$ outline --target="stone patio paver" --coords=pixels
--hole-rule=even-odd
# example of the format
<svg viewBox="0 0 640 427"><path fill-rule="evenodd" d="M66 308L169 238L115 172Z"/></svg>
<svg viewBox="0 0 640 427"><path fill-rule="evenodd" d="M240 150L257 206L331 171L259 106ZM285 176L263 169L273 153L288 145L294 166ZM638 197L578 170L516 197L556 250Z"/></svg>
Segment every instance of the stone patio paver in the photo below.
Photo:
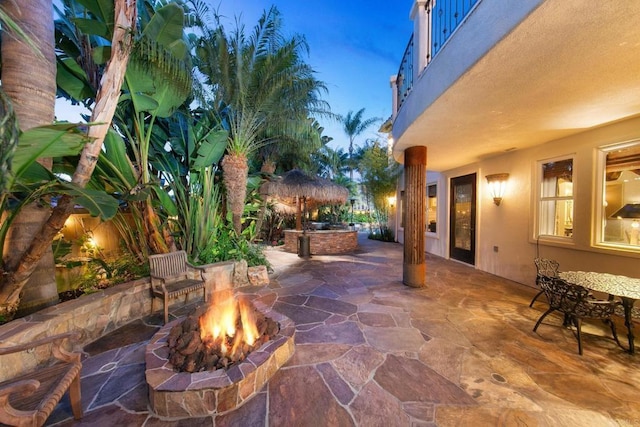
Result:
<svg viewBox="0 0 640 427"><path fill-rule="evenodd" d="M150 336L162 324L160 313L145 317L86 347L82 376L84 419L73 421L67 399L62 400L47 423L59 426L142 426L146 427L193 426L455 426L515 425L528 426L640 426L640 353L633 356L622 351L597 324L585 326L584 356L577 355L577 344L572 331L563 327L560 316L550 315L535 334L532 326L546 307L541 300L532 308L527 307L536 289L478 271L466 265L427 255L427 287L419 290L402 286L402 245L367 240L364 234L359 235L360 250L353 254L334 256L315 256L306 260L275 248L265 251L274 268L268 286L242 288L238 291L292 318L296 324L296 353L259 393L235 411L211 417L184 419L161 419L148 411L148 391L143 378L144 348ZM181 311L185 314L194 307L186 306Z"/></svg>

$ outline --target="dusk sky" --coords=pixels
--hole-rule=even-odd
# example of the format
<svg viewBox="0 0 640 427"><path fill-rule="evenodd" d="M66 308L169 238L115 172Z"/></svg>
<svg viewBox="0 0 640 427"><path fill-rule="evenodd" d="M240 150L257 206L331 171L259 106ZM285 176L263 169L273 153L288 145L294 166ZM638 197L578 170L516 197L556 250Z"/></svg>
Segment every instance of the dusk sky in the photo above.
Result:
<svg viewBox="0 0 640 427"><path fill-rule="evenodd" d="M413 0L323 0L316 1L294 0L206 0L212 9L217 7L223 18L223 25L229 30L235 28L235 16L240 17L248 33L254 27L263 11L274 4L281 12L286 34L304 34L311 50L306 61L317 71L317 78L325 83L329 92L323 97L329 102L332 112L342 115L365 108L364 118L377 117L386 120L391 114L391 92L389 81L391 75L396 74L403 54L413 30L413 24L409 17ZM348 148L348 140L338 123L322 118L319 123L325 128L324 135L332 137L331 147ZM59 120L79 121L77 110L66 106L57 108L56 114ZM367 138L376 138L378 126L372 126L369 131L355 140L356 145L362 145Z"/></svg>
<svg viewBox="0 0 640 427"><path fill-rule="evenodd" d="M310 47L308 62L317 72L318 79L326 83L329 92L325 97L334 113L345 115L349 112L365 108L365 118L378 117L386 120L391 114L391 92L389 81L391 75L396 74L403 54L413 30L413 22L408 18L414 0L323 0L315 1L293 0L220 0L219 13L227 18L222 23L228 28L233 28L235 16L240 15L248 31L255 25L263 10L275 5L282 14L285 31L304 35ZM338 123L323 120L324 134L333 138L332 147L348 148L348 140ZM362 145L366 139L376 137L377 126L356 140L356 145ZM218 0L210 0L210 5L215 5Z"/></svg>

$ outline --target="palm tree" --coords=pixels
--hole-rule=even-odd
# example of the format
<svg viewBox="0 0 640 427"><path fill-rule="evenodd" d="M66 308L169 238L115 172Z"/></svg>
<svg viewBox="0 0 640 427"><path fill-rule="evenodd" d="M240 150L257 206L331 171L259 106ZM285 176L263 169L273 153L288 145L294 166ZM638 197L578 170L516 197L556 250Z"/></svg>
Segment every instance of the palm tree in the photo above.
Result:
<svg viewBox="0 0 640 427"><path fill-rule="evenodd" d="M349 177L352 182L353 179L353 147L355 138L363 133L368 128L382 119L376 117L365 119L362 117L364 113L365 109L363 108L357 112L349 111L346 116L340 116L339 120L343 127L344 132L349 138L349 148L350 172Z"/></svg>
<svg viewBox="0 0 640 427"><path fill-rule="evenodd" d="M277 167L279 171L284 172L294 169L298 169L312 172L316 167L314 160L318 152L322 150L332 138L322 135L324 129L315 119L309 118L305 124L302 124L300 131L296 132L292 135L279 135L272 138L267 137L271 143L262 147L258 151L258 161L262 161L263 167L260 171L273 173ZM265 165L271 166L265 168Z"/></svg>
<svg viewBox="0 0 640 427"><path fill-rule="evenodd" d="M238 24L229 37L217 18L217 27L213 30L206 29L197 47L198 66L211 90L209 105L217 110L225 127L229 132L227 152L222 161L223 177L227 198L232 215L233 228L239 235L241 231L241 220L245 202L248 170L248 158L262 146L284 138L298 139L299 135L309 135L312 124L307 118L313 110L324 106L318 95L325 86L314 77L314 71L302 60L302 55L308 48L304 39L299 36L283 37L281 16L276 8L272 7L262 15L252 33L247 36L243 26Z"/></svg>
<svg viewBox="0 0 640 427"><path fill-rule="evenodd" d="M29 55L30 49L26 49L22 43L15 45L12 40L3 33L2 48L3 70L3 86L16 86L12 96L17 107L24 109L26 104L29 110L20 122L23 129L42 123L53 122L56 87L56 66L53 39L54 28L52 4L51 0L37 0L30 2L3 2L4 11L35 40L42 55ZM37 288L44 289L43 282L34 273L40 264L50 268L53 273L53 255L49 256L53 237L64 225L65 221L73 210L76 199L63 195L52 213L48 208L36 213L21 212L20 219L35 219L28 228L14 225L14 229L21 229L25 231L21 248L15 244L11 245L12 252L16 255L9 260L0 290L0 314L13 315L28 280L38 283ZM136 0L118 0L109 3L113 14L113 45L118 47L111 49L111 57L101 86L96 97L96 103L92 116L92 122L104 124L89 127L88 135L94 140L84 146L71 183L79 188L85 187L91 175L116 106L129 54L131 28L136 18ZM51 274L54 293L54 303L57 299L55 280Z"/></svg>
<svg viewBox="0 0 640 427"><path fill-rule="evenodd" d="M342 176L349 170L348 155L342 148L334 149L325 145L313 156L316 173L320 176L327 179L334 180Z"/></svg>
<svg viewBox="0 0 640 427"><path fill-rule="evenodd" d="M53 11L51 0L36 0L28 2L2 2L2 9L37 45L38 50L31 49L22 39L14 37L14 32L4 27L2 33L2 88L11 99L21 129L25 130L44 124L52 124L54 117L56 82L56 72L54 46ZM21 214L14 222L7 246L12 248L4 254L4 270L9 271L15 269L39 227L46 219L50 212L48 208L35 203L24 208ZM34 275L25 288L23 302L36 308L55 303L58 297L55 283L53 255L50 249L38 265ZM42 160L44 166L51 168L51 159Z"/></svg>

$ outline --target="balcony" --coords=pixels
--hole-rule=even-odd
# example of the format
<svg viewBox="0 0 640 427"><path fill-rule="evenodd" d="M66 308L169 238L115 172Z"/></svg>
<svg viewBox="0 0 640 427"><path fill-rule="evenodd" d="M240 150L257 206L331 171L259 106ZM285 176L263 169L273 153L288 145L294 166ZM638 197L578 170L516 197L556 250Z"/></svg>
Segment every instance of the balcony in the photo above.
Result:
<svg viewBox="0 0 640 427"><path fill-rule="evenodd" d="M414 62L413 59L414 54L413 47L413 35L412 35L405 51L397 76L397 93L398 105L401 106L403 101L406 99L413 85L413 78L414 74L413 67Z"/></svg>
<svg viewBox="0 0 640 427"><path fill-rule="evenodd" d="M421 18L426 19L427 24L430 29L421 39L421 43L425 43L428 47L425 57L425 66L430 62L431 58L435 56L473 8L477 4L479 0L464 0L442 1L437 2L432 0L428 0L425 5L424 9L418 12L427 15ZM413 86L414 68L414 36L412 35L403 56L399 70L397 74L398 82L397 87L398 106L399 108ZM425 36L427 40L423 40Z"/></svg>
<svg viewBox="0 0 640 427"><path fill-rule="evenodd" d="M604 2L568 2L564 0L531 0L511 2L508 9L501 0L432 1L416 0L412 14L414 33L406 50L395 82L396 100L393 115L394 156L400 160L406 147L426 144L429 153L428 170L444 171L512 150L538 145L615 121L640 114L640 102L635 94L640 93L640 30L637 8L626 1L612 8Z"/></svg>

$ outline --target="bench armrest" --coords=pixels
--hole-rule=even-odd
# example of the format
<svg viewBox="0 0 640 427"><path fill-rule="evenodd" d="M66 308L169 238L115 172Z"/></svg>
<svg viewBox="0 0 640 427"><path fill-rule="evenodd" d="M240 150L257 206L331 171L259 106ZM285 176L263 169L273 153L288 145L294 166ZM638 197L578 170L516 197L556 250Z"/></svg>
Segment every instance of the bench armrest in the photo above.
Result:
<svg viewBox="0 0 640 427"><path fill-rule="evenodd" d="M165 281L165 279L164 278L159 276L154 276L152 273L150 276L152 286L155 287L160 286L164 287Z"/></svg>
<svg viewBox="0 0 640 427"><path fill-rule="evenodd" d="M37 340L22 344L6 347L0 347L0 355L3 355L15 353L27 350L43 345L51 343L57 343L53 346L54 356L57 350L62 350L61 347L62 341L69 338L78 339L80 335L76 332L68 332L60 334L42 338Z"/></svg>
<svg viewBox="0 0 640 427"><path fill-rule="evenodd" d="M33 379L29 379L27 380L18 380L9 384L5 384L4 386L0 387L0 407L4 406L9 404L8 399L9 395L16 393L20 393L24 395L29 395L36 391L41 385L40 381Z"/></svg>
<svg viewBox="0 0 640 427"><path fill-rule="evenodd" d="M205 268L201 266L196 266L191 264L187 262L187 268L195 275L197 279L204 281L206 281L204 277Z"/></svg>

